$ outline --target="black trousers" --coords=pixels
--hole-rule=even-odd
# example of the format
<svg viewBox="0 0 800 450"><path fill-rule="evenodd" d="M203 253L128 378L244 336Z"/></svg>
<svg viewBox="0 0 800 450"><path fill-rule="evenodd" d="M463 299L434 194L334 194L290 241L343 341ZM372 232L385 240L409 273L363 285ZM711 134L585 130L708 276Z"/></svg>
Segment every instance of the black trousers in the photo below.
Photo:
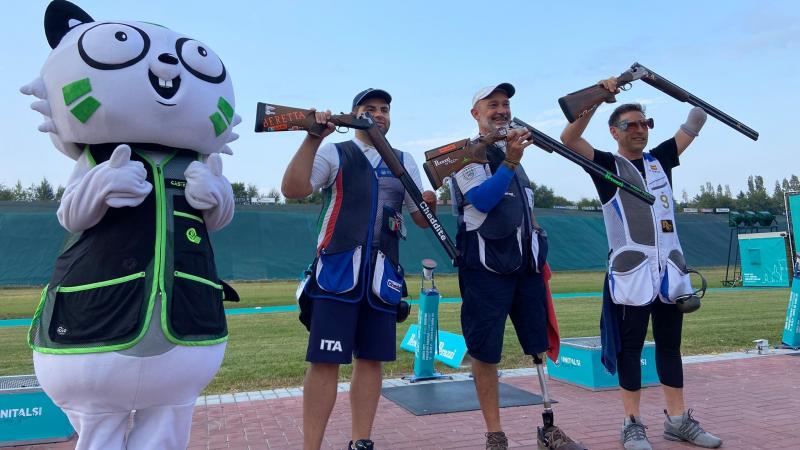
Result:
<svg viewBox="0 0 800 450"><path fill-rule="evenodd" d="M636 391L641 389L641 354L651 316L652 317L656 359L656 366L659 379L662 384L670 387L683 388L683 376L681 354L680 350L683 314L679 311L675 305L666 304L657 299L648 305L642 306L628 306L614 304L621 340L621 350L617 356L617 363L620 387L629 391Z"/></svg>

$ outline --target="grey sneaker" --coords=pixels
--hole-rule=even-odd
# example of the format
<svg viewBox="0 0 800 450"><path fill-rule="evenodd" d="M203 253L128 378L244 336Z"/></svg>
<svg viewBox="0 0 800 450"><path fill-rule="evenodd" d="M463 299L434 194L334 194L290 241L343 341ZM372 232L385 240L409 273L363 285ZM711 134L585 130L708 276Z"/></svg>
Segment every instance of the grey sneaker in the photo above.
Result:
<svg viewBox="0 0 800 450"><path fill-rule="evenodd" d="M693 410L691 408L683 414L681 420L671 420L666 410L663 411L667 417L664 423L665 430L663 435L665 439L672 441L685 441L700 447L709 448L719 448L722 444L722 440L706 431L700 426L698 421L692 417Z"/></svg>
<svg viewBox="0 0 800 450"><path fill-rule="evenodd" d="M504 432L500 431L501 432L488 432L485 434L486 438L486 450L508 450L508 441Z"/></svg>
<svg viewBox="0 0 800 450"><path fill-rule="evenodd" d="M642 423L640 418L637 418L632 415L625 419L623 427L621 431L621 443L622 441L625 450L653 450L646 436L646 426Z"/></svg>

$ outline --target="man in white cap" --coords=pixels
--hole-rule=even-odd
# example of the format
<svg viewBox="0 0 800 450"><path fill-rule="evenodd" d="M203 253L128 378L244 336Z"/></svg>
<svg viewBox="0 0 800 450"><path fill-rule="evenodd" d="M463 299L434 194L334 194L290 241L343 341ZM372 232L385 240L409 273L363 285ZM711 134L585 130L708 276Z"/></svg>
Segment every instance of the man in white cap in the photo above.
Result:
<svg viewBox="0 0 800 450"><path fill-rule="evenodd" d="M522 129L509 129L506 138L487 147L487 164L470 163L453 176L453 196L459 212L457 243L461 256L459 260L459 284L463 300L461 312L462 329L472 361L472 371L481 408L487 428L485 449L498 450L508 449L508 442L500 424L497 365L500 361L506 320L510 315L524 353L539 358L548 350L546 289L543 275L547 249L546 235L533 217L533 192L528 178L520 163L524 150L532 143L530 131ZM510 99L516 91L509 82L481 88L473 97L471 113L478 125L480 135L485 136L509 125L511 120ZM558 436L550 436L557 446L574 442L560 431Z"/></svg>

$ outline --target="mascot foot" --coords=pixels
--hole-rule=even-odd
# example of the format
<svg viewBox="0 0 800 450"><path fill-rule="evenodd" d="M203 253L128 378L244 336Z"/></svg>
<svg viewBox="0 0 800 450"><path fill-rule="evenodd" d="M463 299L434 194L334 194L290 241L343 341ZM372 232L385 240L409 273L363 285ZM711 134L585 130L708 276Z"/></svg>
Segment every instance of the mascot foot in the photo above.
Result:
<svg viewBox="0 0 800 450"><path fill-rule="evenodd" d="M548 427L539 427L537 434L538 448L541 450L589 450L583 444L577 443L570 438L557 426L552 425Z"/></svg>

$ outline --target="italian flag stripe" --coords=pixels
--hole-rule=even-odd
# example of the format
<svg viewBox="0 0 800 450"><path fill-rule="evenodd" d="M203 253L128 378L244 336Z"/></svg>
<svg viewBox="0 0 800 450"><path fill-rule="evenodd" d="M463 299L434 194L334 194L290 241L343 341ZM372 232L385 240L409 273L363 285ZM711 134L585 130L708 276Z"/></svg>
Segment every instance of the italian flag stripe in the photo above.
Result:
<svg viewBox="0 0 800 450"><path fill-rule="evenodd" d="M343 185L342 171L340 170L332 186L331 199L320 227L320 232L318 236L318 240L317 253L329 243L332 237L336 222L340 211L342 200L342 183Z"/></svg>

